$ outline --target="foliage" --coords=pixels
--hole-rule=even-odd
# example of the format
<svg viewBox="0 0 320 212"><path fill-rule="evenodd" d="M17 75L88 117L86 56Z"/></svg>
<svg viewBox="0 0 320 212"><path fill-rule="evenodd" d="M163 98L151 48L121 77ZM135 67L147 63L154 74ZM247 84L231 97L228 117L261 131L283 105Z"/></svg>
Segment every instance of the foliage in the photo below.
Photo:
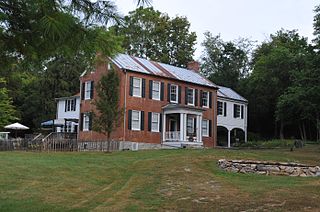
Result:
<svg viewBox="0 0 320 212"><path fill-rule="evenodd" d="M110 135L113 130L119 123L119 119L123 109L119 108L120 90L119 92L120 86L120 80L117 72L113 69L110 69L107 74L102 76L96 88L98 96L94 103L96 107L97 111L94 117L94 129L99 132L106 134L109 141Z"/></svg>
<svg viewBox="0 0 320 212"><path fill-rule="evenodd" d="M16 114L16 112L14 107L12 104L12 100L8 95L8 91L5 86L6 81L2 78L0 78L0 128L1 130L4 126L17 119Z"/></svg>
<svg viewBox="0 0 320 212"><path fill-rule="evenodd" d="M283 119L278 125L275 114L278 98L293 84L294 78L294 73L299 72L304 72L307 68L308 63L307 59L309 55L310 49L306 38L301 37L296 31L288 31L282 30L273 35L270 36L270 41L265 42L254 51L253 58L253 69L251 75L242 84L242 90L248 98L251 106L249 109L250 118L249 123L255 126L256 130L261 132L262 130L264 135L271 135L274 130L274 136L278 135L278 128L280 125L280 134L282 131L285 123Z"/></svg>
<svg viewBox="0 0 320 212"><path fill-rule="evenodd" d="M240 147L260 148L272 149L273 148L290 148L294 146L294 140L280 140L274 139L276 140L258 141L249 141L245 143L240 144Z"/></svg>
<svg viewBox="0 0 320 212"><path fill-rule="evenodd" d="M214 36L209 32L205 32L205 39L202 45L204 49L202 56L202 73L212 81L216 83L233 89L237 89L239 85L239 80L247 76L249 69L249 54L251 50L252 46L252 42L246 39L242 39L232 42L226 42L221 39L220 35Z"/></svg>
<svg viewBox="0 0 320 212"><path fill-rule="evenodd" d="M141 7L129 13L129 15L125 17L122 25L119 25L115 28L119 35L124 37L123 47L128 54L161 62L177 66L186 67L187 63L193 60L192 58L195 50L194 46L196 41L196 36L195 32L190 32L190 24L186 17L178 17L170 18L168 15L155 10L152 7L146 8Z"/></svg>

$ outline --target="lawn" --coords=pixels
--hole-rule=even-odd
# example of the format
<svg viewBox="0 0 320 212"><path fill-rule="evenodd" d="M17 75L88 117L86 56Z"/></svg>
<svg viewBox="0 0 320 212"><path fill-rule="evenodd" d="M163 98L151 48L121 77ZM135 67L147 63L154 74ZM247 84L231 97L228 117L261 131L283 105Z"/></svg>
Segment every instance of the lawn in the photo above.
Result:
<svg viewBox="0 0 320 212"><path fill-rule="evenodd" d="M222 158L233 159L252 159L306 163L320 166L320 145L307 145L306 147L292 152L288 149L262 150L229 150L219 149L197 150L161 150L130 152L102 153L44 153L22 152L0 152L0 211L145 211L179 211L254 211L273 210L316 211L320 210L320 177L310 178L227 173L217 168L217 160Z"/></svg>

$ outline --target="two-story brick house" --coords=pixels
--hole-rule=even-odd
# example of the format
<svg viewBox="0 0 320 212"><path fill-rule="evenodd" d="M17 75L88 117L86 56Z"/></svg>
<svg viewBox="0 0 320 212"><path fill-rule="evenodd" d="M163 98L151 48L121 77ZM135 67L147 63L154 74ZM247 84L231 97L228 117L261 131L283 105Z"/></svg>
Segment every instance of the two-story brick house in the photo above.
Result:
<svg viewBox="0 0 320 212"><path fill-rule="evenodd" d="M119 75L120 81L120 99L119 106L124 112L119 125L111 135L112 140L171 145L202 145L206 147L212 147L216 145L217 111L217 86L202 76L198 72L199 68L196 63L190 63L187 69L173 66L123 54L120 54L115 57L98 66L95 71L83 73L80 78L81 84L81 99L79 127L79 140L104 140L106 136L92 130L92 113L95 109L93 102L96 97L95 87L102 75L107 73L111 69L115 69Z"/></svg>

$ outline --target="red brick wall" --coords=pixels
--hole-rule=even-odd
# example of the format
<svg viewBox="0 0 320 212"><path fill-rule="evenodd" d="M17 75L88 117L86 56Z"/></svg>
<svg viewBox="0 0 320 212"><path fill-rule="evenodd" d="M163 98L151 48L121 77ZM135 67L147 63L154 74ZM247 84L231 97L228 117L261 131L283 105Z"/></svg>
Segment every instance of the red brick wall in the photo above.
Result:
<svg viewBox="0 0 320 212"><path fill-rule="evenodd" d="M126 94L126 109L124 114L120 121L119 127L111 134L111 139L138 142L160 143L162 132L152 132L148 131L148 112L155 112L162 113L162 107L168 104L167 97L167 84L169 83L181 86L181 105L185 105L185 87L187 87L205 91L212 91L212 108L205 109L203 116L204 119L212 120L212 132L211 137L203 137L203 142L206 147L211 147L216 146L216 109L217 95L216 90L208 87L193 84L171 79L129 71L125 73L121 70L117 68L120 78L120 108L125 108L125 92ZM144 111L145 115L144 127L144 131L134 131L128 129L128 110L135 110ZM130 76L132 76L146 79L145 94L145 98L135 97L129 95L130 85ZM149 80L164 82L164 100L160 101L149 99ZM94 80L96 85L102 74L106 73L107 69L107 65L100 65L95 72L88 74L80 79L82 83L89 80ZM106 138L106 136L92 131L88 132L79 131L80 139L88 139L93 140ZM91 104L93 100L81 100L81 113L94 110L94 106ZM198 93L198 106L200 99L200 93ZM124 115L126 120L125 128L124 126ZM97 97L95 91L94 98ZM201 108L199 105L197 108Z"/></svg>

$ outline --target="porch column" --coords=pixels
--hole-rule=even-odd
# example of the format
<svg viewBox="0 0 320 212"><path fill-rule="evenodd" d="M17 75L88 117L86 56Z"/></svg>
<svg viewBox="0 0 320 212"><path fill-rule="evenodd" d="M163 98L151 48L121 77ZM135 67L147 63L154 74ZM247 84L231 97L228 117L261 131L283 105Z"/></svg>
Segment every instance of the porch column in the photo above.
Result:
<svg viewBox="0 0 320 212"><path fill-rule="evenodd" d="M202 129L201 126L201 121L200 123L201 119L201 117L202 116L198 115L196 117L196 142L200 142L202 141L201 134Z"/></svg>
<svg viewBox="0 0 320 212"><path fill-rule="evenodd" d="M232 147L231 146L231 130L228 129L228 148Z"/></svg>
<svg viewBox="0 0 320 212"><path fill-rule="evenodd" d="M185 125L185 117L184 119L185 115L184 113L180 113L180 141L184 141L184 137Z"/></svg>
<svg viewBox="0 0 320 212"><path fill-rule="evenodd" d="M185 113L183 113L183 131L182 136L183 134L183 139L181 140L186 141L187 139L187 114Z"/></svg>
<svg viewBox="0 0 320 212"><path fill-rule="evenodd" d="M163 134L162 132L162 139L164 143L166 140L166 115L167 114L163 113L162 126L162 130Z"/></svg>

